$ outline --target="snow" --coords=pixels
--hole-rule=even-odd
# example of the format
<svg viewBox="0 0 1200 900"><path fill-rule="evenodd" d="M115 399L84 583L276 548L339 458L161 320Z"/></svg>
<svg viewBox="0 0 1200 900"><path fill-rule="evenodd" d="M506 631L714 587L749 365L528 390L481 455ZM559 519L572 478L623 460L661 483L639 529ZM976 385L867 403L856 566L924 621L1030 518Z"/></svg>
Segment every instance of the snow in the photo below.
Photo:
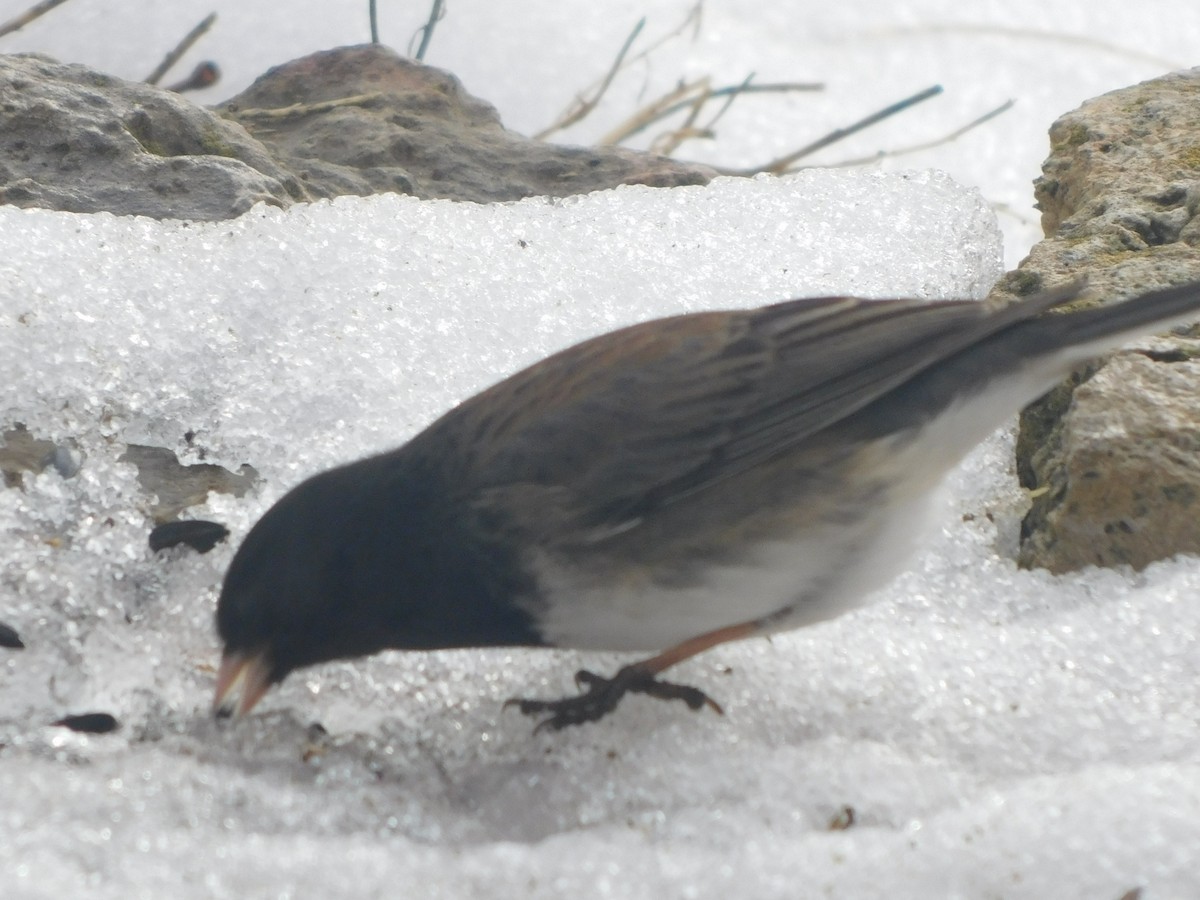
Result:
<svg viewBox="0 0 1200 900"><path fill-rule="evenodd" d="M296 673L245 722L218 725L208 714L217 648L211 620L220 579L239 540L266 507L307 473L401 442L457 401L558 347L631 321L692 309L744 306L813 293L981 297L1001 272L1001 239L990 206L1001 183L963 174L1018 172L1025 209L1049 120L1092 93L1155 74L1151 62L1089 46L1059 47L1052 78L1043 46L1014 35L935 32L953 67L935 74L928 24L959 22L948 4L890 5L885 23L851 3L799 22L788 6L713 5L686 59L739 81L750 64L766 79L846 75L884 49L865 108L908 89L894 74L906 53L914 90L931 77L980 100L1018 78L1047 106L1029 131L1014 114L947 151L944 166L983 195L936 174L814 170L786 180L721 180L706 188L629 188L577 198L486 207L386 196L251 213L233 222L201 224L0 209L0 428L23 421L38 437L73 443L84 464L72 479L50 470L0 494L0 620L17 628L28 649L0 651L0 893L5 897L729 897L1118 897L1140 885L1147 899L1193 895L1200 824L1197 562L1058 576L1018 570L1012 560L1023 501L1012 474L1010 432L997 433L952 475L953 509L914 568L864 610L791 634L716 648L672 674L715 695L725 717L634 696L597 725L533 735L530 721L500 707L508 696L566 694L577 667L611 670L622 657L522 649L395 654ZM685 3L520 6L460 3L439 28L430 62L453 68L522 129L551 118L565 52L601 67L639 14L675 22ZM186 463L253 464L263 483L244 499L215 495L190 515L225 522L234 534L210 554L148 551L149 502L121 454L127 441L172 447ZM255 4L221 9L227 93L272 61L358 37L360 4L313 3L311 14L242 31ZM1162 3L1154 17L1100 2L1057 25L1183 60L1192 7ZM87 39L88 52L115 52L114 72L131 64L115 19L82 0L61 9L54 33L32 27L18 36L64 58L87 58L50 42ZM111 711L122 730L90 737L48 725L63 714ZM142 41L167 44L192 21L154 9ZM1023 26L1032 3L981 4L975 20ZM753 145L727 152L762 158L797 140L764 127ZM964 109L946 104L933 131L961 125ZM896 36L899 26L923 27L921 41ZM562 39L563 32L589 40L586 53ZM820 131L846 123L844 103ZM644 77L675 77L662 63Z"/></svg>

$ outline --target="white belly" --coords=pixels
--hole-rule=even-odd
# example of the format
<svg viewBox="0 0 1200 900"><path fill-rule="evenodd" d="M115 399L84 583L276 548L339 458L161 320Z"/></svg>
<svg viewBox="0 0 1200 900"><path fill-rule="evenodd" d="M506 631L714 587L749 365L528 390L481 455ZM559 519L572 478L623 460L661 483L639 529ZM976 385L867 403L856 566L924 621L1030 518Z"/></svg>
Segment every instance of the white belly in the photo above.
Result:
<svg viewBox="0 0 1200 900"><path fill-rule="evenodd" d="M944 507L941 491L933 490L885 503L853 528L810 529L752 547L735 565L715 565L702 569L700 576L687 585L664 584L648 572L614 581L581 582L546 557L538 561L537 570L549 602L538 623L545 639L556 646L602 650L655 651L730 625L760 620L764 633L794 629L825 620L862 605L905 569Z"/></svg>

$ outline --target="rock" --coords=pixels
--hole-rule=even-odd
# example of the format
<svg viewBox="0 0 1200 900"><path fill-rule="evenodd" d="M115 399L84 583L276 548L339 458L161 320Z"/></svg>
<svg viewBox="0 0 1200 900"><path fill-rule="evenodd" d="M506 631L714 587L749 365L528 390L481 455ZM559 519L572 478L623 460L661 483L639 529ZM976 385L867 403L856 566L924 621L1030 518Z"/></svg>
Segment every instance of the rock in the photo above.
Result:
<svg viewBox="0 0 1200 900"><path fill-rule="evenodd" d="M1017 466L1023 485L1036 491L1033 505L1022 526L1021 564L1060 572L1091 564L1143 566L1181 552L1200 552L1200 521L1194 511L1200 493L1200 414L1195 403L1200 373L1192 359L1200 355L1200 342L1183 335L1141 342L1141 352L1125 351L1060 388L1022 413ZM1200 71L1195 68L1107 94L1060 118L1051 128L1051 154L1035 187L1047 237L994 292L1000 298L1031 293L1043 286L1086 275L1096 295L1116 300L1159 287L1200 278Z"/></svg>
<svg viewBox="0 0 1200 900"><path fill-rule="evenodd" d="M171 521L184 509L204 502L209 492L214 491L241 497L258 482L258 474L250 465L243 465L237 474L220 466L202 463L190 465L182 465L173 451L163 448L130 444L119 460L132 463L138 468L138 480L142 487L157 498L151 509L152 516L159 524Z"/></svg>
<svg viewBox="0 0 1200 900"><path fill-rule="evenodd" d="M1200 68L1171 74L1096 98L1057 120L1050 128L1051 155L1043 165L1043 174L1034 185L1046 237L1064 241L1106 245L1112 252L1134 251L1181 242L1194 248L1200 244L1200 221L1194 217L1200 201L1200 135L1196 130L1200 115Z"/></svg>
<svg viewBox="0 0 1200 900"><path fill-rule="evenodd" d="M139 483L146 492L157 498L151 507L152 516L157 523L169 523L185 509L204 502L210 490L241 497L258 482L258 474L250 465L243 465L237 474L220 466L202 463L187 465L180 463L175 453L169 449L130 444L119 459L137 466ZM23 424L18 423L12 428L0 433L0 470L6 487L19 487L24 471L36 475L53 466L63 478L73 477L82 466L82 456L69 441L58 444L34 437ZM195 546L187 530L206 526L224 529L214 523L183 524L184 537L178 540ZM207 549L225 536L216 534ZM206 541L207 531L198 541L203 545Z"/></svg>
<svg viewBox="0 0 1200 900"><path fill-rule="evenodd" d="M1176 552L1200 553L1200 421L1194 400L1200 380L1200 360L1166 362L1138 353L1121 353L1073 391L1071 410L1062 423L1058 505L1046 510L1040 531L1026 542L1023 557L1038 553L1031 561L1059 572L1091 565L1129 564L1137 568ZM1194 342L1194 352L1200 353L1200 342Z"/></svg>
<svg viewBox="0 0 1200 900"><path fill-rule="evenodd" d="M562 196L631 184L663 186L706 183L717 173L707 167L615 147L568 147L531 140L504 129L494 108L467 93L453 74L406 60L381 45L366 45L323 52L274 68L243 93L214 111L199 107L167 89L126 81L35 54L0 56L0 201L24 207L214 221L239 216L259 201L284 208L297 201L385 192L482 202L515 200L534 195Z"/></svg>
<svg viewBox="0 0 1200 900"><path fill-rule="evenodd" d="M240 123L294 171L314 197L394 191L426 199L439 198L483 202L515 200L531 196L566 196L635 183L663 187L707 183L717 172L707 167L611 146L571 147L535 141L506 130L493 106L468 94L452 74L402 57L383 45L363 45L324 51L273 68L242 93L217 109Z"/></svg>
<svg viewBox="0 0 1200 900"><path fill-rule="evenodd" d="M281 167L240 127L168 91L107 76L79 65L65 65L38 54L0 56L0 203L76 212L107 212L163 218L218 220L240 215L259 201L283 207L308 197L298 180Z"/></svg>
<svg viewBox="0 0 1200 900"><path fill-rule="evenodd" d="M57 444L51 441L36 439L23 424L17 423L13 428L0 433L0 472L3 476L3 482L6 487L14 487L20 484L22 473L29 472L36 475L52 465L64 479L73 477L78 471L82 461L81 454L68 442Z"/></svg>

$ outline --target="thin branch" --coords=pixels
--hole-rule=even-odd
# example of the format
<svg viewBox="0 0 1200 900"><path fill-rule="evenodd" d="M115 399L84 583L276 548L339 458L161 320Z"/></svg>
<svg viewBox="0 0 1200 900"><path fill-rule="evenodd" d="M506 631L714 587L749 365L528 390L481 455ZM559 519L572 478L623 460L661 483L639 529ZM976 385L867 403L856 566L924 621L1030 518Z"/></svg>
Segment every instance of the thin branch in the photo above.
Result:
<svg viewBox="0 0 1200 900"><path fill-rule="evenodd" d="M677 107L682 98L691 98L685 101L685 105L690 105L695 99L692 95L698 93L702 95L708 88L707 77L690 83L682 83L661 97L638 110L634 115L602 137L595 143L603 145L614 145L641 131L651 123L661 118L661 111L669 107Z"/></svg>
<svg viewBox="0 0 1200 900"><path fill-rule="evenodd" d="M1006 112L1014 106L1015 101L1010 99L992 110L951 132L935 140L887 151L882 151L871 156L842 161L832 165L839 167L845 167L868 164L883 158L894 157L909 154L926 150L952 142L977 127Z"/></svg>
<svg viewBox="0 0 1200 900"><path fill-rule="evenodd" d="M679 26L666 34L626 61L625 65L628 66L645 59L652 53L660 47L679 36L692 24L693 28L692 41L698 40L702 19L704 0L698 0L688 12Z"/></svg>
<svg viewBox="0 0 1200 900"><path fill-rule="evenodd" d="M787 171L796 161L928 99L941 93L943 89L939 84L926 89L876 112L844 128L836 129L823 137L797 150L760 167L748 169L724 172L724 174L750 175L765 172L773 174L781 174Z"/></svg>
<svg viewBox="0 0 1200 900"><path fill-rule="evenodd" d="M661 135L652 142L649 148L649 152L662 156L670 156L685 142L698 139L711 140L716 139L716 133L711 129L702 126L696 127L679 128Z"/></svg>
<svg viewBox="0 0 1200 900"><path fill-rule="evenodd" d="M42 0L24 13L0 25L0 37L18 30L66 1L67 0Z"/></svg>
<svg viewBox="0 0 1200 900"><path fill-rule="evenodd" d="M369 22L371 41L372 44L379 44L379 37L376 0L369 0L368 6L369 16Z"/></svg>
<svg viewBox="0 0 1200 900"><path fill-rule="evenodd" d="M194 43L208 31L216 20L217 14L213 11L185 36L174 49L169 52L151 74L145 79L145 83L156 85L168 70L173 67Z"/></svg>
<svg viewBox="0 0 1200 900"><path fill-rule="evenodd" d="M576 98L575 105L550 126L533 136L533 140L541 140L550 134L568 127L588 115L597 105L621 67L627 53L646 23L646 17L641 17L623 44L614 61L592 97L586 99L581 95Z"/></svg>
<svg viewBox="0 0 1200 900"><path fill-rule="evenodd" d="M740 85L708 91L703 97L699 98L691 113L680 128L668 134L665 140L656 140L655 144L661 146L661 154L670 156L686 141L696 139L713 139L715 135L715 126L737 98L750 89L755 73L750 72ZM694 121L704 104L710 99L717 96L725 96L725 101L708 122L699 128L694 127Z"/></svg>
<svg viewBox="0 0 1200 900"><path fill-rule="evenodd" d="M1170 71L1185 67L1189 64L1184 60L1171 60L1105 40L1084 35L1071 34L1043 29L959 23L961 24L929 25L866 30L862 34L867 37L915 34L921 35L934 34L966 34L1007 37L1022 40L1036 40L1087 47L1128 59L1148 63Z"/></svg>
<svg viewBox="0 0 1200 900"><path fill-rule="evenodd" d="M602 78L583 89L573 105L552 124L533 137L542 141L550 135L582 119L593 110L617 73L635 63L645 59L655 50L684 33L689 25L693 25L693 41L699 37L704 0L697 0L677 27L663 36L635 55L625 58L634 39L645 23L645 19L638 23L611 67ZM582 99L591 92L597 92L590 102Z"/></svg>
<svg viewBox="0 0 1200 900"><path fill-rule="evenodd" d="M750 72L740 85L734 86L732 90L724 88L711 92L710 97L725 96L725 101L705 127L706 130L712 131L717 123L729 109L737 98L751 91L754 86L751 83L756 73ZM767 89L778 86L768 84Z"/></svg>
<svg viewBox="0 0 1200 900"><path fill-rule="evenodd" d="M66 1L67 0L42 0L27 11L0 25L0 37L18 30Z"/></svg>
<svg viewBox="0 0 1200 900"><path fill-rule="evenodd" d="M698 41L700 36L702 25L704 0L698 0L688 12L680 26L677 30L676 34L681 34L689 23L693 23L692 40L694 42Z"/></svg>
<svg viewBox="0 0 1200 900"><path fill-rule="evenodd" d="M704 87L692 102L688 114L679 127L661 135L652 142L651 151L667 157L687 140L702 137L711 137L712 133L711 129L696 127L695 123L704 107L712 96L712 91L705 78Z"/></svg>
<svg viewBox="0 0 1200 900"><path fill-rule="evenodd" d="M996 201L991 201L990 205L997 215L1006 215L1023 225L1029 226L1034 224L1038 217L1031 215L1025 211L1024 207L1018 209L1007 203Z"/></svg>
<svg viewBox="0 0 1200 900"><path fill-rule="evenodd" d="M201 61L188 77L167 87L168 91L179 93L205 88L215 84L220 78L220 70L216 63L211 61Z"/></svg>
<svg viewBox="0 0 1200 900"><path fill-rule="evenodd" d="M380 91L308 104L299 103L279 108L256 108L239 110L232 114L237 118L274 119L295 118L328 111L343 106L365 105L384 96Z"/></svg>
<svg viewBox="0 0 1200 900"><path fill-rule="evenodd" d="M414 57L418 61L423 61L426 52L430 42L436 25L445 15L443 0L433 0L433 2L428 20L413 36L414 41L417 34L421 34L421 40ZM410 41L410 51L412 41Z"/></svg>
<svg viewBox="0 0 1200 900"><path fill-rule="evenodd" d="M745 93L784 93L788 92L822 90L825 85L818 83L775 83L756 85L748 83L753 73L741 84L709 90L706 99L724 96L728 99L718 112L700 131L710 130L738 96ZM688 97L664 108L661 107L661 99L645 107L624 123L611 131L608 137L615 138L611 143L619 143L657 122L685 109L691 108L695 102L694 98ZM644 114L651 109L656 111L652 117Z"/></svg>
<svg viewBox="0 0 1200 900"><path fill-rule="evenodd" d="M820 91L824 90L826 84L817 82L774 83L756 84L749 83L755 74L751 73L742 83L714 89L710 92L712 97L718 97L725 96L730 98L722 109L720 115L736 97L742 94L759 93L776 93ZM674 107L664 111L663 116L669 115L687 106L687 103L682 103Z"/></svg>

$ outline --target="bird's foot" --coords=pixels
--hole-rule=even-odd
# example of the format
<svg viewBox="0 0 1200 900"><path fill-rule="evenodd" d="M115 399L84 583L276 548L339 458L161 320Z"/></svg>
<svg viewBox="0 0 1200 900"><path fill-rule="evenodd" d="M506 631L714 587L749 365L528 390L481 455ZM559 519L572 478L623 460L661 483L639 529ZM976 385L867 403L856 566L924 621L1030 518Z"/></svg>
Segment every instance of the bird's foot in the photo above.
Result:
<svg viewBox="0 0 1200 900"><path fill-rule="evenodd" d="M576 683L585 690L581 695L555 700L545 700L514 698L505 703L505 708L515 705L524 715L537 716L548 713L535 728L535 733L544 729L559 730L570 726L598 720L614 709L626 693L640 693L661 699L682 701L695 711L707 706L719 714L723 714L722 708L702 691L695 687L657 680L653 674L637 664L622 667L612 678L605 678L586 670L580 670L575 677Z"/></svg>

